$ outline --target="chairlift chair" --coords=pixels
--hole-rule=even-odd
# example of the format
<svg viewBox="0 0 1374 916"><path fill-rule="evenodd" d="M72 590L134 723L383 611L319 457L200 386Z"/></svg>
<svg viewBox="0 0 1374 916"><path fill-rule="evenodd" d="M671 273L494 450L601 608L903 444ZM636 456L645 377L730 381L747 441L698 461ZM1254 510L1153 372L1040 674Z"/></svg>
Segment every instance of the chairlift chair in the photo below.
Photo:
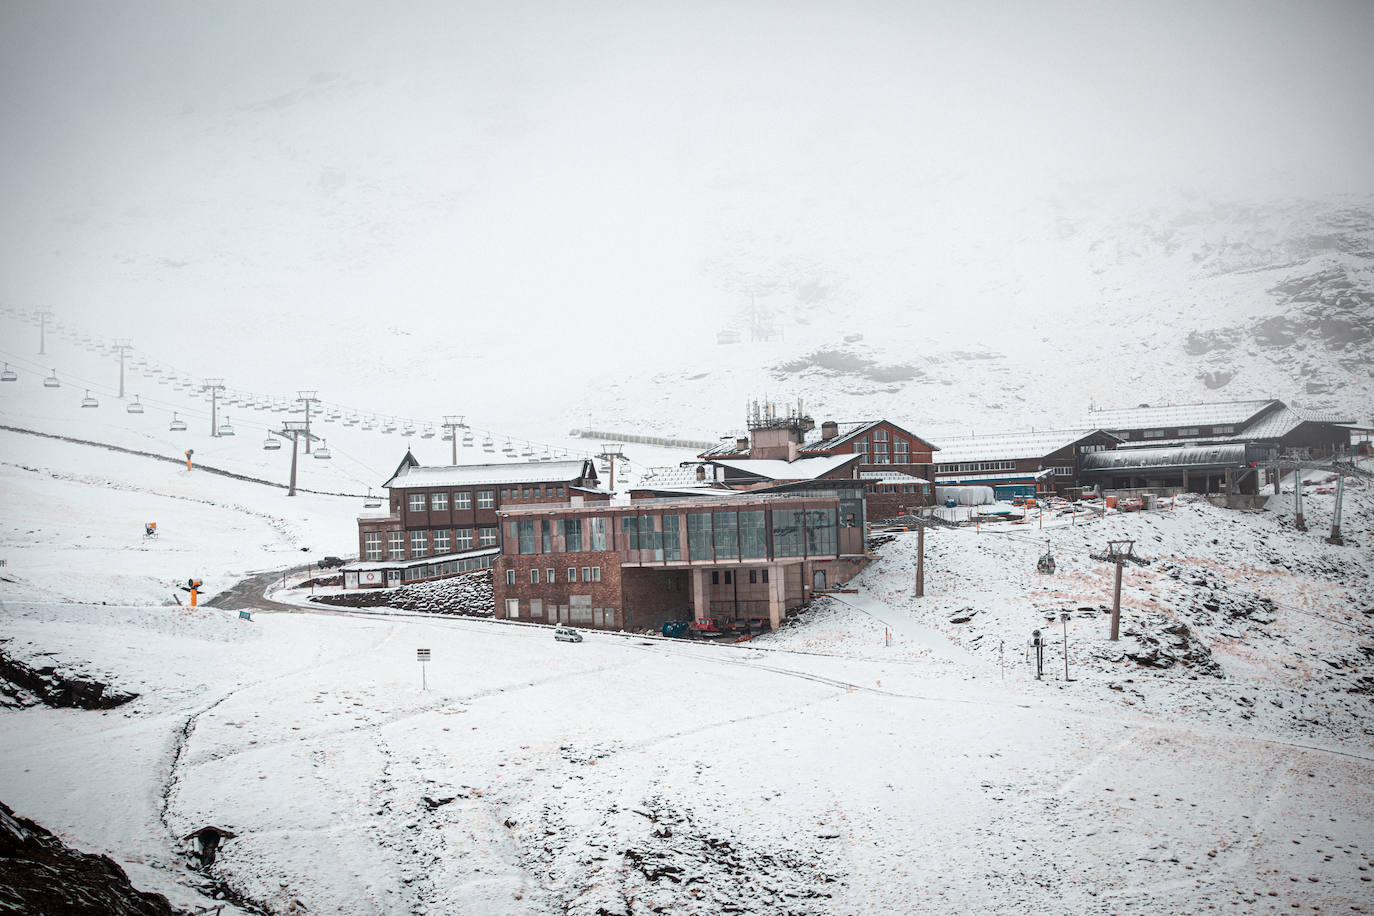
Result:
<svg viewBox="0 0 1374 916"><path fill-rule="evenodd" d="M413 437L416 433L416 429L411 422L407 421L402 428L402 435L409 437Z"/></svg>
<svg viewBox="0 0 1374 916"><path fill-rule="evenodd" d="M1051 546L1047 543L1046 552L1040 556L1037 562L1037 572L1043 574L1054 574L1056 569L1056 565Z"/></svg>
<svg viewBox="0 0 1374 916"><path fill-rule="evenodd" d="M321 443L313 452L313 457L317 460L328 460L332 458L330 451L327 446L327 440L321 439Z"/></svg>
<svg viewBox="0 0 1374 916"><path fill-rule="evenodd" d="M441 437L441 441L448 442L453 441L454 437L452 430L446 428L444 432Z"/></svg>
<svg viewBox="0 0 1374 916"><path fill-rule="evenodd" d="M376 421L375 417L366 417L361 422L361 429L370 431L376 428Z"/></svg>
<svg viewBox="0 0 1374 916"><path fill-rule="evenodd" d="M133 402L127 406L126 411L131 414L141 414L145 412L143 407L137 395L135 395Z"/></svg>
<svg viewBox="0 0 1374 916"><path fill-rule="evenodd" d="M263 449L271 451L281 449L282 445L279 439L269 433L265 439L263 445Z"/></svg>
<svg viewBox="0 0 1374 916"><path fill-rule="evenodd" d="M355 414L351 414L343 420L343 425L348 426L356 426L360 421L359 417Z"/></svg>
<svg viewBox="0 0 1374 916"><path fill-rule="evenodd" d="M465 432L465 433L462 439L462 445L466 448L470 448L474 446L474 438L470 432Z"/></svg>
<svg viewBox="0 0 1374 916"><path fill-rule="evenodd" d="M175 432L186 431L187 429L187 425L184 421L179 419L176 412L174 412L173 418L169 425L169 431Z"/></svg>
<svg viewBox="0 0 1374 916"><path fill-rule="evenodd" d="M483 450L487 453L492 453L495 451L494 442L492 438L488 436L483 441Z"/></svg>
<svg viewBox="0 0 1374 916"><path fill-rule="evenodd" d="M7 382L14 382L18 378L17 373L9 368L7 363L5 363L3 372L0 375L0 381Z"/></svg>
<svg viewBox="0 0 1374 916"><path fill-rule="evenodd" d="M517 452L511 441L508 439L502 450L503 453L509 457L516 457Z"/></svg>
<svg viewBox="0 0 1374 916"><path fill-rule="evenodd" d="M431 439L435 437L435 432L431 424L426 424L421 434L421 439Z"/></svg>
<svg viewBox="0 0 1374 916"><path fill-rule="evenodd" d="M227 415L225 419L220 425L218 431L218 435L222 437L232 436L236 435L234 429Z"/></svg>
<svg viewBox="0 0 1374 916"><path fill-rule="evenodd" d="M394 418L388 418L385 422L381 430L382 433L389 434L396 432L397 428Z"/></svg>
<svg viewBox="0 0 1374 916"><path fill-rule="evenodd" d="M81 408L98 408L98 400L91 395L89 390L86 390L85 395L81 402Z"/></svg>
<svg viewBox="0 0 1374 916"><path fill-rule="evenodd" d="M535 454L530 444L526 443L525 447L520 453L522 457L532 458Z"/></svg>

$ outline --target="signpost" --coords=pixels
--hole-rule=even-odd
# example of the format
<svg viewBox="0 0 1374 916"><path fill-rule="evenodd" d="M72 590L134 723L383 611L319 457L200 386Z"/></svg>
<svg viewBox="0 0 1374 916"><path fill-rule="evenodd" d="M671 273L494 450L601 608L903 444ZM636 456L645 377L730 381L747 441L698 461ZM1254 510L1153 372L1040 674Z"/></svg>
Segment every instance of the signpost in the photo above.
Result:
<svg viewBox="0 0 1374 916"><path fill-rule="evenodd" d="M431 650L427 648L417 648L417 659L420 663L422 668L422 689L427 691L427 686L425 670L425 664L430 660L431 654Z"/></svg>

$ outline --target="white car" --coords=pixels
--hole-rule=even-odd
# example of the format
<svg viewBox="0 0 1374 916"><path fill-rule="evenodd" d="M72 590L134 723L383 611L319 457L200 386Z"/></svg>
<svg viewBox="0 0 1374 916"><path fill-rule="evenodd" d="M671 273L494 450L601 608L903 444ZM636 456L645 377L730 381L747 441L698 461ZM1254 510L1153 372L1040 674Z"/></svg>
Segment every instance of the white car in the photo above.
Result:
<svg viewBox="0 0 1374 916"><path fill-rule="evenodd" d="M578 643L583 642L583 637L579 632L567 627L559 626L554 628L554 636L557 641L562 641Z"/></svg>

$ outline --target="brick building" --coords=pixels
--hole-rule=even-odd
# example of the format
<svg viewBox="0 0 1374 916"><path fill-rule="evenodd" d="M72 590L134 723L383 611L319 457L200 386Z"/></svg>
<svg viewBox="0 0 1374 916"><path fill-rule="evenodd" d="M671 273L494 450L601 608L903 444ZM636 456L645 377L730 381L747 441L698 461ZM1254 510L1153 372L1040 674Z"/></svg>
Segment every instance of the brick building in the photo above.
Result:
<svg viewBox="0 0 1374 916"><path fill-rule="evenodd" d="M1116 447L1121 442L1117 437L1099 428L1083 428L940 438L941 452L935 467L936 486L991 486L998 498L1025 495L1063 494L1083 486L1082 456Z"/></svg>
<svg viewBox="0 0 1374 916"><path fill-rule="evenodd" d="M625 504L511 506L499 511L505 547L493 565L497 617L613 629L657 628L668 620L718 617L761 619L776 628L788 610L802 605L813 592L837 586L858 571L866 561L861 486L850 499L833 494L734 492L718 489L689 496L641 499Z"/></svg>
<svg viewBox="0 0 1374 916"><path fill-rule="evenodd" d="M600 489L593 461L583 460L422 467L409 451L385 486L389 493L384 503L361 513L358 519L359 561L343 566L344 588L387 587L489 567L503 545L497 512L508 507L562 501L572 504L608 501L611 493Z"/></svg>
<svg viewBox="0 0 1374 916"><path fill-rule="evenodd" d="M890 518L904 513L908 508L929 505L933 502L934 473L933 454L939 448L890 421L876 420L848 423L824 421L816 435L813 421L799 412L782 418L756 409L750 419L748 436L729 440L699 455L703 461L726 470L712 477L732 487L756 461L771 461L797 465L798 474L817 458L835 461L838 468L850 468L853 474L844 474L863 481L867 494L867 511L873 518ZM775 480L786 476L785 472L774 468Z"/></svg>

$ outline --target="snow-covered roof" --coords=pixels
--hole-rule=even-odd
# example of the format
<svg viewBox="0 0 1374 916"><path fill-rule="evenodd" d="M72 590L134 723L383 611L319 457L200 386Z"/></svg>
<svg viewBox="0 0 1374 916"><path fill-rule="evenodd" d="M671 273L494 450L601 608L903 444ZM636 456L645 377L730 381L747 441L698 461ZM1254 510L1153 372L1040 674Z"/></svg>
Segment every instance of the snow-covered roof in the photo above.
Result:
<svg viewBox="0 0 1374 916"><path fill-rule="evenodd" d="M1272 399L1211 403L1100 409L1091 412L1084 422L1092 426L1114 431L1140 429L1227 425L1239 426L1250 421L1259 414L1282 403Z"/></svg>
<svg viewBox="0 0 1374 916"><path fill-rule="evenodd" d="M924 483L929 481L917 476L894 470L863 470L859 472L861 479L898 483Z"/></svg>
<svg viewBox="0 0 1374 916"><path fill-rule="evenodd" d="M709 463L770 480L814 480L863 457L855 453L799 459L791 462L780 459L713 459Z"/></svg>
<svg viewBox="0 0 1374 916"><path fill-rule="evenodd" d="M1291 408L1284 405L1280 409L1267 412L1234 433L1163 440L1137 440L1127 443L1123 443L1123 447L1158 447L1210 443L1225 443L1264 440L1275 440L1287 435L1304 423L1309 422L1343 426L1353 422L1347 415L1335 412L1321 412Z"/></svg>
<svg viewBox="0 0 1374 916"><path fill-rule="evenodd" d="M373 507L364 507L358 514L358 519L364 519L387 518L391 516L391 512L389 506L384 503L382 505Z"/></svg>
<svg viewBox="0 0 1374 916"><path fill-rule="evenodd" d="M1082 456L1082 468L1085 473L1097 472L1102 473L1120 470L1133 470L1190 467L1248 467L1247 451L1244 443L1221 444L1108 450Z"/></svg>
<svg viewBox="0 0 1374 916"><path fill-rule="evenodd" d="M801 451L805 454L823 453L853 440L880 425L886 423L913 439L929 445L928 441L893 422L889 420L880 419L846 424L836 424L840 427L838 435L828 438L814 438L804 442Z"/></svg>
<svg viewBox="0 0 1374 916"><path fill-rule="evenodd" d="M544 462L504 463L473 465L425 466L402 464L395 475L383 485L389 488L405 488L500 484L514 484L567 481L583 477L596 478L590 461L583 459Z"/></svg>
<svg viewBox="0 0 1374 916"><path fill-rule="evenodd" d="M936 457L937 469L939 464L981 461L1039 458L1069 446L1096 433L1105 433L1099 426L1075 429L1004 433L959 437L939 438L940 454Z"/></svg>

